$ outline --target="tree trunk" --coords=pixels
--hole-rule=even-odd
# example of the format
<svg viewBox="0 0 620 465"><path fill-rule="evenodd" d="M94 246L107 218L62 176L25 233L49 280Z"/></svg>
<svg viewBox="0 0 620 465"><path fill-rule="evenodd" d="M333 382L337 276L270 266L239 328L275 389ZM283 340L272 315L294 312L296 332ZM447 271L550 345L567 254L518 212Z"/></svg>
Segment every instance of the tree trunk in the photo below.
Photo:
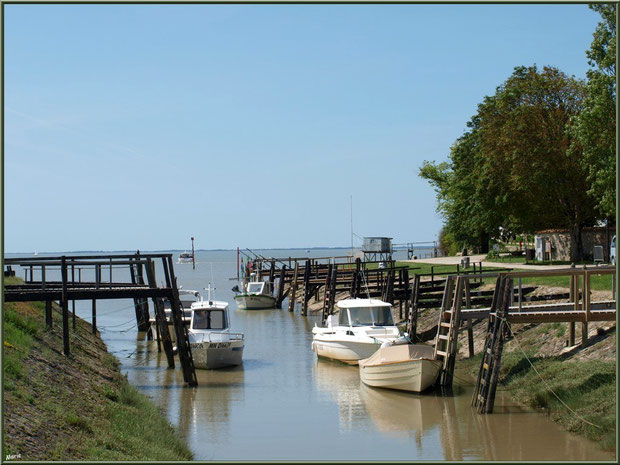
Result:
<svg viewBox="0 0 620 465"><path fill-rule="evenodd" d="M488 254L489 250L489 243L490 235L487 233L482 233L480 239L480 253L487 254Z"/></svg>
<svg viewBox="0 0 620 465"><path fill-rule="evenodd" d="M571 223L569 230L570 234L570 258L572 262L580 262L583 258L583 252L582 229L582 225L576 220Z"/></svg>
<svg viewBox="0 0 620 465"><path fill-rule="evenodd" d="M604 262L609 264L610 260L610 217L606 218L606 234L604 250Z"/></svg>

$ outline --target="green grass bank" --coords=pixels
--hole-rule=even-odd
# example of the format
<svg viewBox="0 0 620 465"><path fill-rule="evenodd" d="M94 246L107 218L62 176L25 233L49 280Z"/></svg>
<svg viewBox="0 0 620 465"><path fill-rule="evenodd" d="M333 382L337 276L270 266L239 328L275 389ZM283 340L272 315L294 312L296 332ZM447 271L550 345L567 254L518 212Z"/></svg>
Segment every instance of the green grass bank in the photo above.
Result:
<svg viewBox="0 0 620 465"><path fill-rule="evenodd" d="M71 354L67 357L62 354L62 322L58 306L54 306L53 328L49 330L45 327L44 303L5 303L3 307L4 342L3 347L3 386L4 416L3 457L11 455L20 460L90 460L95 461L122 460L126 461L145 460L179 461L192 459L191 451L166 418L150 399L131 386L120 372L118 359L109 353L99 334L92 336L90 324L77 318L76 331L71 330Z"/></svg>

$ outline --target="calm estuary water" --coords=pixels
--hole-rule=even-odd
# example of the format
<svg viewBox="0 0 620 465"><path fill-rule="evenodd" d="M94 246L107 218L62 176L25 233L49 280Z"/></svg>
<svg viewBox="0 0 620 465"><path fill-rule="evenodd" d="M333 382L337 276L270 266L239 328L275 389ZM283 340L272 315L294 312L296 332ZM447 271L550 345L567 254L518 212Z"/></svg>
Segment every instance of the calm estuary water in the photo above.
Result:
<svg viewBox="0 0 620 465"><path fill-rule="evenodd" d="M182 288L202 290L210 281L215 288L215 299L229 301L232 330L245 333L244 363L241 367L197 372L199 384L197 388L185 388L179 367L168 370L164 354L157 351L157 344L136 331L133 301L98 301L97 319L102 336L108 347L119 359L130 383L152 398L167 414L169 419L187 439L197 460L485 460L613 460L613 456L598 449L594 443L562 430L542 414L521 409L500 390L493 415L478 415L470 406L472 382L457 379L452 393L432 392L420 395L370 388L360 382L357 368L317 358L310 348L312 338L311 329L320 317L302 317L297 307L294 313L288 313L286 299L282 310L245 311L236 309L232 289L236 282L236 253L232 251L197 252L196 270L189 264L175 264L175 273ZM315 250L257 251L268 257L345 255L346 250ZM90 322L90 304L77 302L77 314ZM87 280L89 271L83 271L82 277ZM114 270L115 276L120 277L122 272ZM158 270L158 281L164 275Z"/></svg>

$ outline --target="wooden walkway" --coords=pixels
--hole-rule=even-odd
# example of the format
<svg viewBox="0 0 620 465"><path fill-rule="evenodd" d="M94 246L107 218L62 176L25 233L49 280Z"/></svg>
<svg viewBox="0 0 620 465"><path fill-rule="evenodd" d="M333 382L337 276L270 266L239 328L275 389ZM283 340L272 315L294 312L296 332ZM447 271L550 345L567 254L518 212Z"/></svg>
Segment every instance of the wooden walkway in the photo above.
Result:
<svg viewBox="0 0 620 465"><path fill-rule="evenodd" d="M4 286L4 302L31 301L46 301L46 323L49 328L52 324L51 311L51 301L58 301L62 309L63 329L63 350L65 355L70 355L69 332L69 318L68 303L73 301L73 329L75 329L75 300L87 300L92 302L92 329L96 333L96 301L103 299L133 299L138 329L145 332L149 327L148 298L153 302L158 338L158 347L161 351L160 340L166 354L169 367L174 368L174 351L170 338L164 310L164 298L170 302L172 319L176 334L178 353L185 382L192 386L197 386L197 381L189 341L187 326L182 323L182 312L172 258L172 254L126 254L76 255L70 256L5 258L4 263L9 269L9 275L13 266L22 266L25 271L24 283ZM114 281L114 270L128 269L131 282ZM165 284L158 287L154 263L161 259ZM93 269L95 276L94 281L82 281L82 271L86 269ZM46 279L48 274L60 271L61 281L52 281ZM103 280L104 270L109 278L107 282Z"/></svg>

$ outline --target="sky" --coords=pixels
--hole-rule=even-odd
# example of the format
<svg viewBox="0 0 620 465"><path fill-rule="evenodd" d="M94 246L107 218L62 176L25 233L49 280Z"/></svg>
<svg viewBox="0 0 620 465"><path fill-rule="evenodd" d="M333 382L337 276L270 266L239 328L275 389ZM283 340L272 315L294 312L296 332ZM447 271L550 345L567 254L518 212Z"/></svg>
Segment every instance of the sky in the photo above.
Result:
<svg viewBox="0 0 620 465"><path fill-rule="evenodd" d="M554 66L583 80L589 67L586 56L599 16L583 5L9 5L4 5L4 252L191 249L190 236L198 249L323 247L351 246L351 219L357 247L364 236L391 236L394 243L436 241L442 225L433 188L417 174L424 160L444 161L484 97L493 94L517 66Z"/></svg>

